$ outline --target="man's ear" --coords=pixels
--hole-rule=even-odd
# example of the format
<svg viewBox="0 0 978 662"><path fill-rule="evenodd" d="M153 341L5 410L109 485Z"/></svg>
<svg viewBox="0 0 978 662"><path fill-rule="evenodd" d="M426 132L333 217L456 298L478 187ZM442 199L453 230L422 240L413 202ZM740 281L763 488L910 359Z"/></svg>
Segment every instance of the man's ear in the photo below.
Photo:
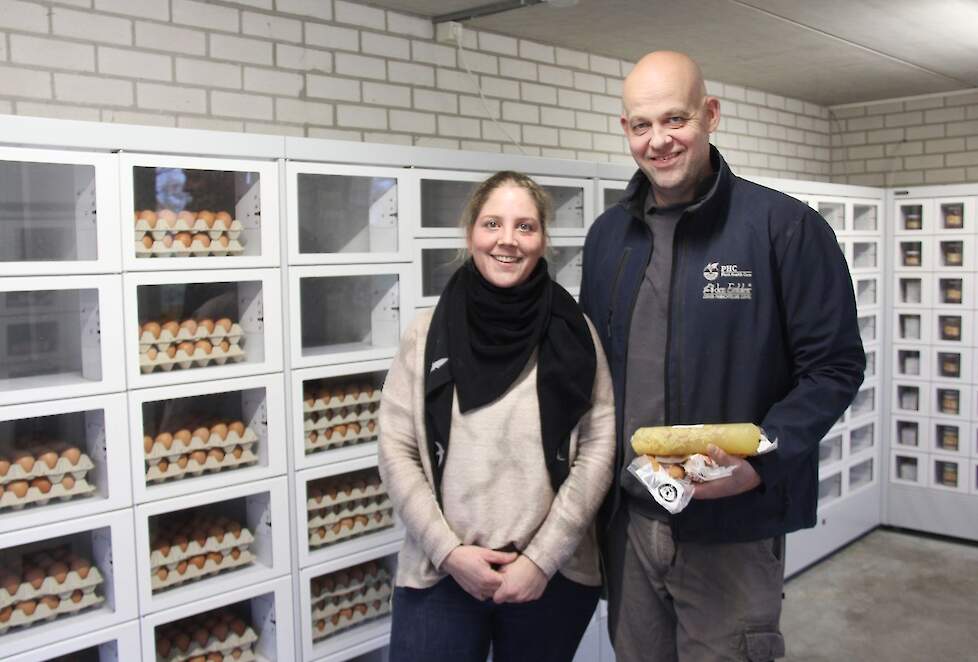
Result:
<svg viewBox="0 0 978 662"><path fill-rule="evenodd" d="M620 122L622 129L626 136L628 135L628 117L623 113L620 117Z"/></svg>
<svg viewBox="0 0 978 662"><path fill-rule="evenodd" d="M704 101L704 106L708 119L707 125L709 133L714 133L718 127L720 119L720 103L718 97L707 96Z"/></svg>

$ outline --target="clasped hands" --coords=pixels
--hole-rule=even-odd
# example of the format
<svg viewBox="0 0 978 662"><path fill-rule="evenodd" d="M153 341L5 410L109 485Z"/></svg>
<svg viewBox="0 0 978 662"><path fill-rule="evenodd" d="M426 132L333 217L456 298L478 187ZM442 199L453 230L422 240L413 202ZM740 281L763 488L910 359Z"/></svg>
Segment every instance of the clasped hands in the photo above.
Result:
<svg viewBox="0 0 978 662"><path fill-rule="evenodd" d="M718 466L733 467L733 471L730 476L705 483L696 483L693 492L693 499L712 499L732 496L746 492L755 488L761 483L760 477L752 465L744 459L727 453L711 443L708 449L708 455Z"/></svg>
<svg viewBox="0 0 978 662"><path fill-rule="evenodd" d="M463 589L477 600L483 601L491 598L496 604L526 602L538 599L549 581L543 571L527 557L513 552L502 552L472 545L462 545L457 547L445 558L441 568L450 574Z"/></svg>

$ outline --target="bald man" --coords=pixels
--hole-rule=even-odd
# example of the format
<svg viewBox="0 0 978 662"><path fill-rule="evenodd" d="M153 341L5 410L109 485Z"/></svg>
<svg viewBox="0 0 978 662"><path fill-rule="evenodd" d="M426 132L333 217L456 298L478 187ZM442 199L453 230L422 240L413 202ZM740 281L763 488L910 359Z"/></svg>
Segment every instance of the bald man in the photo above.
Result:
<svg viewBox="0 0 978 662"><path fill-rule="evenodd" d="M601 215L591 227L585 244L581 304L599 331L614 379L617 422L616 480L599 518L609 602L609 629L618 662L772 660L785 654L779 627L783 582L785 533L815 525L817 501L817 449L820 440L848 406L862 382L865 365L849 271L831 228L815 211L795 199L737 177L709 141L720 122L720 102L707 94L700 69L687 55L658 51L642 58L624 82L621 124L638 168L621 201ZM626 468L635 457L628 440L643 425L757 422L779 446L773 453L744 460L711 448L712 460L733 470L729 477L696 486L689 506L672 516Z"/></svg>

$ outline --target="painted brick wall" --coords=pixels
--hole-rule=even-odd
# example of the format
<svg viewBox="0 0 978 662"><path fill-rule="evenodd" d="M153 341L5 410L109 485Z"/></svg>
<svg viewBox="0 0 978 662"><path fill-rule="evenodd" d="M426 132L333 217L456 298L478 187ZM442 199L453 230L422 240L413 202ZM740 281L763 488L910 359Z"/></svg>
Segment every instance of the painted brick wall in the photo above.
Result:
<svg viewBox="0 0 978 662"><path fill-rule="evenodd" d="M0 113L380 142L630 163L618 123L622 79L631 65L619 60L485 32L465 31L463 53L439 37L429 20L343 0L0 0ZM805 102L712 81L707 86L722 102L722 125L714 141L740 173L753 175L828 180L832 157L828 109Z"/></svg>
<svg viewBox="0 0 978 662"><path fill-rule="evenodd" d="M836 182L880 186L892 186L978 182L978 90L861 105L848 105L831 108L832 126L832 180Z"/></svg>

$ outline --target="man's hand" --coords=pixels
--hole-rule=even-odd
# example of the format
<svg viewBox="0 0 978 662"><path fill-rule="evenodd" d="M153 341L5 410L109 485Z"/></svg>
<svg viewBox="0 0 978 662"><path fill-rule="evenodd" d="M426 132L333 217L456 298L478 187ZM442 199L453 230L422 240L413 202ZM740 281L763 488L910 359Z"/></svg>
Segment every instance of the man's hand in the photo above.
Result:
<svg viewBox="0 0 978 662"><path fill-rule="evenodd" d="M499 571L503 578L502 585L494 592L493 601L498 604L507 602L516 603L532 601L538 599L543 593L548 581L544 572L526 556L520 555L512 562L501 567Z"/></svg>
<svg viewBox="0 0 978 662"><path fill-rule="evenodd" d="M708 448L708 454L717 465L734 467L732 475L721 479L700 483L695 483L693 498L698 499L712 499L732 496L746 492L760 485L761 479L751 464L742 458L728 454L716 446L711 444Z"/></svg>
<svg viewBox="0 0 978 662"><path fill-rule="evenodd" d="M493 597L496 592L504 583L503 575L491 566L512 563L517 557L516 552L502 552L471 545L462 545L454 549L443 561L441 569L449 573L464 590L477 600L482 601Z"/></svg>

